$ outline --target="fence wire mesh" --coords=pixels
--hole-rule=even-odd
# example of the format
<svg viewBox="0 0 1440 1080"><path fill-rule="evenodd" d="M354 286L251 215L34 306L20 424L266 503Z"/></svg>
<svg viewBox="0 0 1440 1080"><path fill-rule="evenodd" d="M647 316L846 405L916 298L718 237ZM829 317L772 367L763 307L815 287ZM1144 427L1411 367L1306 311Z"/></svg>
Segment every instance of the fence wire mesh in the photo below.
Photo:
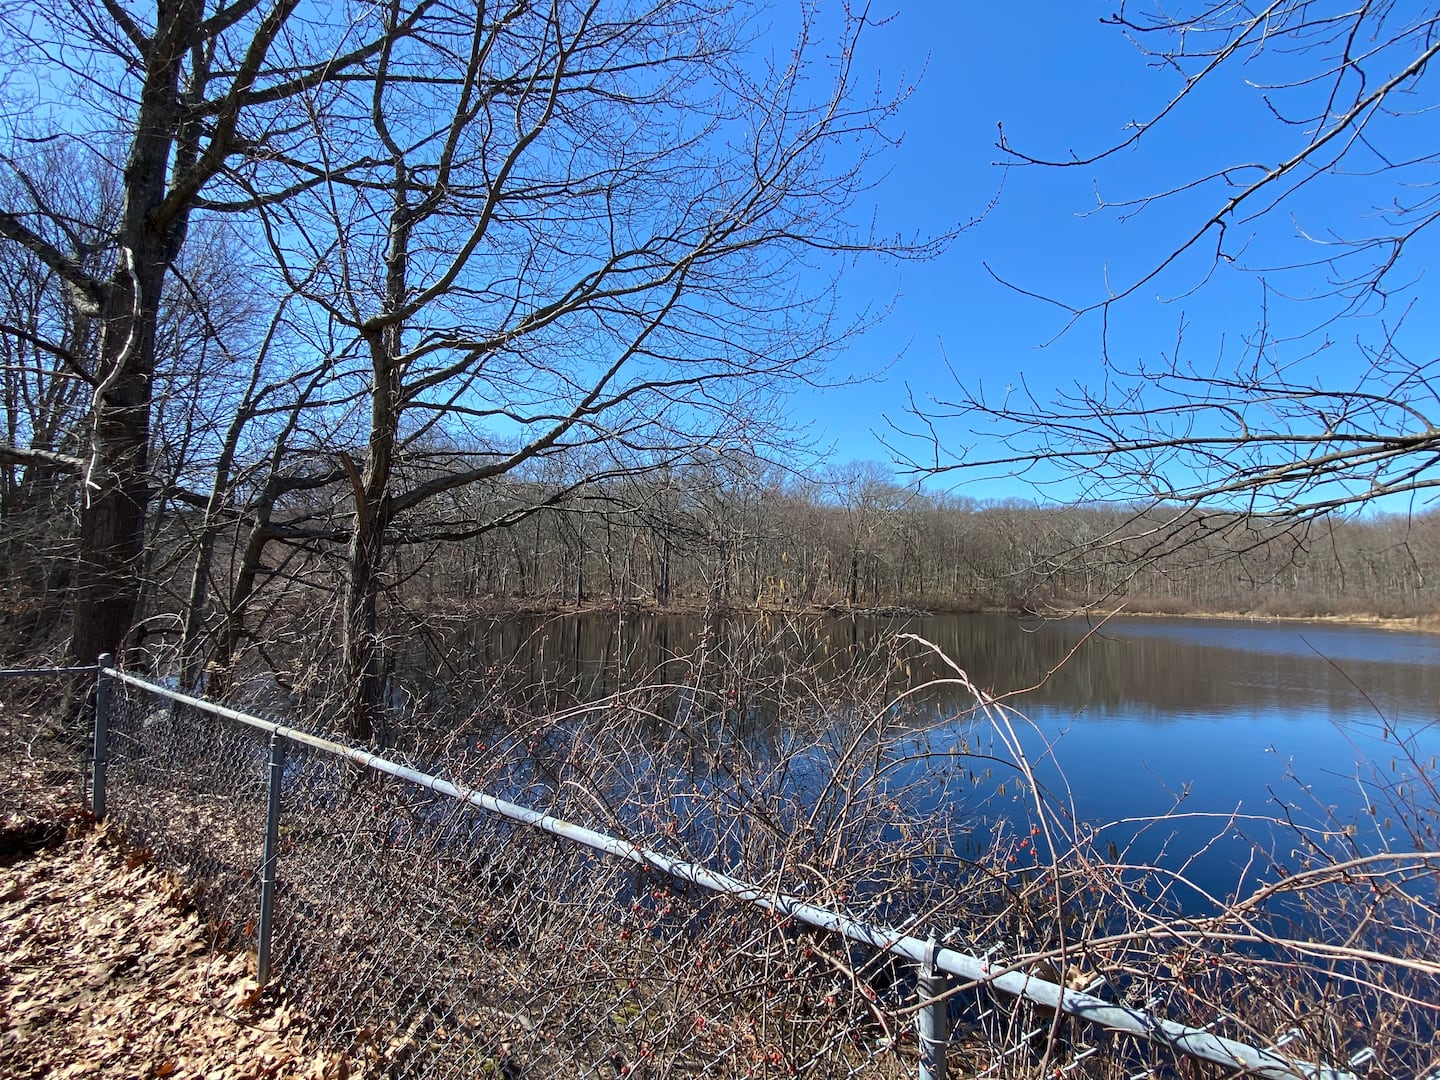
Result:
<svg viewBox="0 0 1440 1080"><path fill-rule="evenodd" d="M919 1056L917 970L901 958L568 841L303 741L284 739L272 971L350 1074L392 1077L914 1076ZM819 903L914 933L943 927L946 947L1004 960L1086 929L1055 916L1041 875L1014 876L1017 844L997 845L988 862L949 857L955 838L917 839L894 793L834 766L874 742L845 742L830 753L780 753L790 789L808 768L816 785L847 789L826 814L805 800L756 799L769 774L753 760L743 772L711 749L678 772L660 754L635 755L635 724L654 720L651 705L612 703L598 727L593 709L539 727L507 726L468 731L412 748L402 764L468 788L482 788L679 858L719 866L766 889L799 891ZM127 835L191 882L217 942L256 948L270 733L130 681L118 688L111 714L110 813ZM1127 1077L1178 1075L1175 1055L1147 1041L1076 1020L982 985L953 988L946 1000L948 1067L958 1075ZM1196 941L1157 933L1122 946L1105 974L1030 963L1031 974L1222 1034L1266 1040L1285 1032L1286 1010L1221 1008L1235 987L1154 959ZM1222 1077L1236 1069L1190 1063L1186 1071ZM1302 1061L1324 1048L1291 1035ZM1244 971L1262 989L1266 966Z"/></svg>
<svg viewBox="0 0 1440 1080"><path fill-rule="evenodd" d="M272 726L128 677L111 679L108 750L109 815L126 837L184 878L217 944L259 949L268 778L279 778L272 963L275 980L311 1021L310 1031L350 1076L423 1077L893 1076L942 1073L994 1077L1238 1076L1240 1066L1181 1059L1155 1017L1275 1052L1267 1076L1435 1076L1440 1062L1434 1011L1437 860L1425 842L1433 817L1413 787L1396 790L1397 828L1413 832L1413 848L1359 853L1341 824L1293 830L1293 851L1257 851L1276 879L1253 897L1219 901L1211 913L1181 914L1168 904L1173 874L1103 858L1084 831L1052 834L1041 793L1011 782L1010 803L1033 801L1039 817L974 801L976 791L1006 792L974 769L997 748L885 725L873 701L853 711L791 707L792 723L760 729L723 694L720 709L700 709L692 688L658 686L543 715L500 710L459 730L416 731L391 768L361 752L281 728L283 768L272 767ZM662 855L719 869L773 897L782 893L988 961L984 978L925 984L945 1005L926 1009L915 956L810 927L746 901L549 834L444 791L445 782L522 804ZM59 710L31 707L21 679L0 679L0 718L10 803L23 805L37 784L83 797L87 742L72 728L93 674L80 673ZM1027 988L1052 983L1145 1017L1144 1039L1054 1011ZM956 822L1003 821L977 845ZM1021 989L997 990L1005 972L1020 972Z"/></svg>
<svg viewBox="0 0 1440 1080"><path fill-rule="evenodd" d="M325 1010L341 1049L391 1074L448 1077L484 1075L587 1076L676 1075L690 1070L716 1075L782 1075L818 1069L825 1075L875 1075L879 1049L853 1037L858 1001L824 1001L809 993L827 974L796 930L719 897L677 887L676 883L384 776L344 776L345 766L300 753L288 800L276 971L304 980L310 1010Z"/></svg>
<svg viewBox="0 0 1440 1080"><path fill-rule="evenodd" d="M107 783L108 817L122 829L129 843L151 852L182 878L209 924L213 940L220 946L254 949L259 872L264 833L268 737L265 733L170 699L120 685L112 693L109 711Z"/></svg>

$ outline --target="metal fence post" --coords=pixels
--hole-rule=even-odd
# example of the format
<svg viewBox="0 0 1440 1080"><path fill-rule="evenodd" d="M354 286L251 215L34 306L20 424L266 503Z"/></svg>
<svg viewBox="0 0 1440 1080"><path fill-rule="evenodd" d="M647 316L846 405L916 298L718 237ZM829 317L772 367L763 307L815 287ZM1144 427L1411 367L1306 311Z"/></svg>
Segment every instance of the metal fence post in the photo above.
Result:
<svg viewBox="0 0 1440 1080"><path fill-rule="evenodd" d="M265 833L261 872L261 886L257 949L257 982L261 987L268 983L271 973L271 954L281 802L281 792L286 755L286 740L276 732L271 732L270 745Z"/></svg>
<svg viewBox="0 0 1440 1080"><path fill-rule="evenodd" d="M92 799L92 812L98 822L106 817L106 790L109 732L109 715L111 704L112 678L106 671L113 664L113 654L105 653L98 656L94 704Z"/></svg>
<svg viewBox="0 0 1440 1080"><path fill-rule="evenodd" d="M946 974L935 966L935 958L939 948L939 943L933 935L929 942L929 954L927 960L920 968L917 988L921 1006L917 1019L920 1061L919 1074L920 1080L946 1080L946 1060L950 1034L948 998L943 997L948 981Z"/></svg>

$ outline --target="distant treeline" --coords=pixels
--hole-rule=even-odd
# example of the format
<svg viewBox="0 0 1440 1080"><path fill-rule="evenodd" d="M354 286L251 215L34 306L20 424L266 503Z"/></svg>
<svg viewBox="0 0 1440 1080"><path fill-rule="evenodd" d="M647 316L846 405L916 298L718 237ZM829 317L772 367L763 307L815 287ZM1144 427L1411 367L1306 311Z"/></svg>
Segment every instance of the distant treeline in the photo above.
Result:
<svg viewBox="0 0 1440 1080"><path fill-rule="evenodd" d="M1170 613L1237 612L1279 616L1354 614L1407 618L1440 610L1432 583L1440 572L1440 515L1321 519L1302 523L1195 515L1165 507L1045 506L1019 501L986 504L951 494L927 494L900 486L882 467L866 464L835 468L822 477L726 484L700 471L629 483L626 490L598 490L532 514L520 524L457 541L436 540L407 547L397 559L397 575L410 599L465 605L516 602L563 605L627 602L674 606L916 608L947 610L1053 611L1123 601L1130 610Z"/></svg>
<svg viewBox="0 0 1440 1080"><path fill-rule="evenodd" d="M439 515L398 519L382 584L390 602L411 611L642 604L662 608L817 608L1058 611L1099 603L1152 612L1243 612L1264 615L1366 614L1406 618L1440 610L1432 583L1440 577L1440 515L1323 519L1303 523L1191 515L1171 509L990 503L908 489L874 462L833 467L812 478L718 457L692 465L576 485L563 500L540 496L567 485L514 478L455 491ZM251 495L218 531L201 529L203 514L183 492L172 492L148 544L141 641L177 643L188 626L193 648L207 663L228 667L244 651L279 647L303 612L312 641L332 635L353 507L344 476L296 470L314 479L264 500ZM79 497L76 485L15 485L4 540L6 637L13 652L54 641L64 632L75 519L60 506Z"/></svg>

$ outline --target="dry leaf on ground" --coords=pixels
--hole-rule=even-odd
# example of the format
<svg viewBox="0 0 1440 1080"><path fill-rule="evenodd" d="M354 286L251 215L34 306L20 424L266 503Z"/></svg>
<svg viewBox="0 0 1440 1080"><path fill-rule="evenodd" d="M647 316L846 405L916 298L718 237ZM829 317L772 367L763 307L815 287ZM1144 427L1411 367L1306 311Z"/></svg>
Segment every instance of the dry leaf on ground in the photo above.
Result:
<svg viewBox="0 0 1440 1080"><path fill-rule="evenodd" d="M253 1080L260 1078L318 1078L335 1067L307 1046L304 1033L270 994L256 994L247 956L211 954L203 925L193 912L186 912L177 884L153 866L132 860L100 830L84 830L79 836L0 869L0 1075L15 1078L64 1077Z"/></svg>

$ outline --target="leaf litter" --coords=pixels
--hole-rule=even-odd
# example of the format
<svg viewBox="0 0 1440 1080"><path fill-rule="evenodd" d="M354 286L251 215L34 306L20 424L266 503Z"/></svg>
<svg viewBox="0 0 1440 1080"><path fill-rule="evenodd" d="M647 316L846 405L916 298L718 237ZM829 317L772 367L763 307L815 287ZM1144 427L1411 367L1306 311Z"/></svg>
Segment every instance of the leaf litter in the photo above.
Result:
<svg viewBox="0 0 1440 1080"><path fill-rule="evenodd" d="M212 952L206 928L177 879L153 865L144 852L124 850L104 829L90 826L81 812L70 812L62 842L42 846L0 870L0 1075L22 1080L33 1077L152 1078L238 1080L281 1078L340 1080L351 1072L346 1063L317 1050L281 993L256 987L251 955ZM34 829L34 818L9 813L0 825L0 834Z"/></svg>

